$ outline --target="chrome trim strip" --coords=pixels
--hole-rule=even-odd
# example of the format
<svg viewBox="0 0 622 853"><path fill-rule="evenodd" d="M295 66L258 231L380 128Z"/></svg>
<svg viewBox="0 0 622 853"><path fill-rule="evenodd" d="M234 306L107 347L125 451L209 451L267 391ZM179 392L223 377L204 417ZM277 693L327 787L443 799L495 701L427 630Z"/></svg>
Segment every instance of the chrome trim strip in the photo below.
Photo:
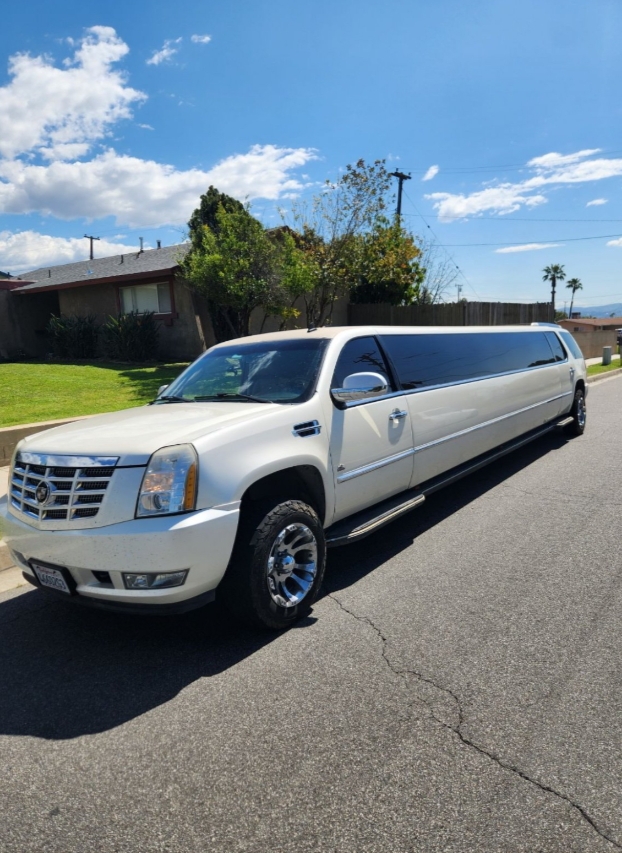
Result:
<svg viewBox="0 0 622 853"><path fill-rule="evenodd" d="M414 447L409 449L366 465L343 474L337 477L337 482L340 483L354 478L378 469L410 456L415 452Z"/></svg>
<svg viewBox="0 0 622 853"><path fill-rule="evenodd" d="M416 453L451 440L502 421L538 407L568 396L572 396L573 392L567 392L540 402L506 414L482 423L465 429L441 438L415 447Z"/></svg>
<svg viewBox="0 0 622 853"><path fill-rule="evenodd" d="M380 460L350 471L337 477L337 483L341 483L386 466L421 451L502 421L551 402L573 395L573 391L570 391L506 414L446 436Z"/></svg>
<svg viewBox="0 0 622 853"><path fill-rule="evenodd" d="M18 455L18 460L26 464L50 467L85 468L86 467L115 467L120 457L73 456L69 455L52 455L28 452L19 450Z"/></svg>
<svg viewBox="0 0 622 853"><path fill-rule="evenodd" d="M562 362L558 362L527 368L499 373L478 376L467 379L433 385L428 385L413 389L402 389L372 400L365 400L353 401L345 404L346 409L353 408L363 404L375 402L401 396L408 396L434 390L446 388L503 377L550 368L557 367L563 364L567 364L568 360Z"/></svg>

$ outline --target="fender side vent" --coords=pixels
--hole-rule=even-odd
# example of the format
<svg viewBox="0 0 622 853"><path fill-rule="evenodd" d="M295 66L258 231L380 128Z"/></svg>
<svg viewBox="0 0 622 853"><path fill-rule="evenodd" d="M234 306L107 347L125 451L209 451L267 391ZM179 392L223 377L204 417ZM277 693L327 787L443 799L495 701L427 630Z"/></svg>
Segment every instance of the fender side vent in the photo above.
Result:
<svg viewBox="0 0 622 853"><path fill-rule="evenodd" d="M310 421L298 424L293 427L293 434L300 437L307 437L320 434L321 426L317 420Z"/></svg>

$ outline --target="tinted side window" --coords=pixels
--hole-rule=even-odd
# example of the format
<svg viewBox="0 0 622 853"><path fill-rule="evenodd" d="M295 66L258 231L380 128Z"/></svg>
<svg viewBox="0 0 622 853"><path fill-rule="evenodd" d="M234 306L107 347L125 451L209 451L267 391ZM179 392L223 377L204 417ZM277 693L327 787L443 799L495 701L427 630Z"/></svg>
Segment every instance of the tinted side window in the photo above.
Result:
<svg viewBox="0 0 622 853"><path fill-rule="evenodd" d="M584 357L581 350L576 341L569 332L565 331L560 331L559 335L560 334L564 343L570 351L574 357L574 358L581 359Z"/></svg>
<svg viewBox="0 0 622 853"><path fill-rule="evenodd" d="M543 333L493 332L480 334L454 333L385 336L381 339L383 347L387 350L396 368L400 382L405 389L410 389L456 382L554 363L555 359Z"/></svg>
<svg viewBox="0 0 622 853"><path fill-rule="evenodd" d="M546 337L552 350L557 362L566 361L567 357L566 353L557 335L551 332L547 332Z"/></svg>
<svg viewBox="0 0 622 853"><path fill-rule="evenodd" d="M350 341L346 343L338 359L333 378L331 388L342 388L344 379L350 374L362 372L373 372L378 373L384 377L391 390L393 390L389 372L384 358L379 349L376 340L372 337L362 337Z"/></svg>

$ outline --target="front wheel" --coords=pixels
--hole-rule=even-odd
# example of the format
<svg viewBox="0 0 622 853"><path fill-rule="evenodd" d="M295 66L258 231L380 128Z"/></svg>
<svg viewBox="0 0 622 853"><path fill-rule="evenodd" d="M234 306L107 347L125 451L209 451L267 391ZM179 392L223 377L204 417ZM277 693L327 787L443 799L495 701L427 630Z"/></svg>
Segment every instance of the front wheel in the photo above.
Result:
<svg viewBox="0 0 622 853"><path fill-rule="evenodd" d="M582 388L576 388L575 395L572 407L570 411L573 421L568 427L570 435L579 436L584 433L586 424L586 409L585 394Z"/></svg>
<svg viewBox="0 0 622 853"><path fill-rule="evenodd" d="M231 562L223 581L222 592L227 607L235 616L252 625L277 630L284 629L307 614L319 591L323 578L326 560L326 548L323 528L314 509L300 500L289 500L275 504L266 504L249 509L242 520L237 542Z"/></svg>

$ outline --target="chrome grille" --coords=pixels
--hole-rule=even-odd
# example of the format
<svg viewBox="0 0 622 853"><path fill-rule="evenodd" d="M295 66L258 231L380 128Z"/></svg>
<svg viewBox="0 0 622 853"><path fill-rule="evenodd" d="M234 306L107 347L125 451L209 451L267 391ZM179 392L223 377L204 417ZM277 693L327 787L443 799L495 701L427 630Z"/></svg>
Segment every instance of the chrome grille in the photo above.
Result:
<svg viewBox="0 0 622 853"><path fill-rule="evenodd" d="M103 502L118 459L109 457L52 456L24 452L17 454L10 478L10 498L12 506L20 512L39 521L66 520L96 517Z"/></svg>

